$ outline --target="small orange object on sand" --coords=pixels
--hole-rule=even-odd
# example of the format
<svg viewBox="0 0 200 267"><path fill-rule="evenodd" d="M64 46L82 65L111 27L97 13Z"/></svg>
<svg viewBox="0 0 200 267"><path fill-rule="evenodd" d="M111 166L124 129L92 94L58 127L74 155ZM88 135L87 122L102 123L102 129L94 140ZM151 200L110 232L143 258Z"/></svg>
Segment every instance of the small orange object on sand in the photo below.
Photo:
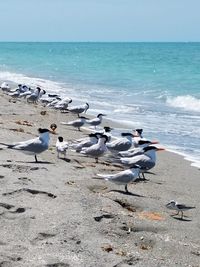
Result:
<svg viewBox="0 0 200 267"><path fill-rule="evenodd" d="M156 212L142 212L137 215L142 219L147 219L152 220L161 221L165 219L162 215Z"/></svg>

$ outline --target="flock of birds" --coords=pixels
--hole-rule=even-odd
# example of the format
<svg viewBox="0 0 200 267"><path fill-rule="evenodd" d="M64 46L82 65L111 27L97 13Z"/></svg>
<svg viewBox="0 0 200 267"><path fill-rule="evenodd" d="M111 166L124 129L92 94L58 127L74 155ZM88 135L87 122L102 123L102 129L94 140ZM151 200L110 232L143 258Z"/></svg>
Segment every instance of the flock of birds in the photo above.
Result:
<svg viewBox="0 0 200 267"><path fill-rule="evenodd" d="M7 93L11 98L26 98L28 103L36 103L39 101L50 108L53 108L62 112L70 112L79 116L76 120L68 122L61 122L61 124L76 128L80 131L81 127L86 124L93 126L92 132L86 137L75 140L70 143L65 141L62 136L58 136L56 143L57 156L59 159L62 154L64 158L66 158L68 148L79 153L95 159L95 163L99 163L99 157L106 156L111 160L111 163L119 163L125 169L115 174L96 174L100 177L113 183L125 186L126 193L128 193L128 184L138 180L146 180L145 173L153 168L156 163L156 152L164 150L165 149L154 145L159 143L158 142L149 140L143 137L143 129L136 129L130 132L122 132L120 137L116 137L111 134L112 128L106 126L101 131L97 131L96 127L100 125L105 114L99 113L95 119L89 119L81 115L82 113L86 113L89 108L89 104L87 103L77 106L71 106L72 99L68 97L61 98L58 94L46 94L46 91L41 89L39 86L33 89L25 85L19 84L17 88L11 89L9 85L4 82L1 86L2 91ZM1 143L0 144L9 149L13 149L21 151L29 155L34 155L35 159L35 162L38 162L37 155L47 150L49 146L50 137L49 133L57 128L57 124L52 124L50 129L38 128L39 136L36 138L11 144ZM178 214L181 213L181 220L183 217L183 211L194 208L183 204L180 204L173 200L166 205L167 208L178 211Z"/></svg>

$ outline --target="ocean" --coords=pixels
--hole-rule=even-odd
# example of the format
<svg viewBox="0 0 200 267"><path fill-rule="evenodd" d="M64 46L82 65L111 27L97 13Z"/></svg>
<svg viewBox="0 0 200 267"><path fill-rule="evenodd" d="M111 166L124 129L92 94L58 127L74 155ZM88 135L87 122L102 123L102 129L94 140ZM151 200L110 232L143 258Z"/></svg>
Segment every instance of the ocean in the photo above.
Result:
<svg viewBox="0 0 200 267"><path fill-rule="evenodd" d="M118 121L127 129L143 128L144 134L148 139L159 140L160 144L169 150L182 155L194 166L200 168L200 43L94 43L90 42L78 43L51 42L47 43L5 43L0 43L0 80L9 82L24 83L30 86L40 86L50 92L54 92L71 97L74 104L89 102L90 106L89 113L93 115L104 112L109 120Z"/></svg>

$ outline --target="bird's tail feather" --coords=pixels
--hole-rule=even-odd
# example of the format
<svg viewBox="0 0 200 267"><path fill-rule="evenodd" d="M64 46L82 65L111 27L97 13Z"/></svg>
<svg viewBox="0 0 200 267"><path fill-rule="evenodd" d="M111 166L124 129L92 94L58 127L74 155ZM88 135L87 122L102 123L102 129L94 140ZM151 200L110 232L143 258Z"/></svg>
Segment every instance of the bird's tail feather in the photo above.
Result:
<svg viewBox="0 0 200 267"><path fill-rule="evenodd" d="M6 146L6 148L13 148L15 145L12 144L0 143L0 145Z"/></svg>

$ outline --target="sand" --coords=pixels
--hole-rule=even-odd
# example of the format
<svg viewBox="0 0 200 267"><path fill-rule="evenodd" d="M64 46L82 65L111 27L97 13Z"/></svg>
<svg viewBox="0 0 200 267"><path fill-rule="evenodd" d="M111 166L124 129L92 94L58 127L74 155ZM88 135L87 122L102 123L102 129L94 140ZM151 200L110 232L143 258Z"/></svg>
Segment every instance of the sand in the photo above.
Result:
<svg viewBox="0 0 200 267"><path fill-rule="evenodd" d="M94 160L69 150L67 154L67 160L58 159L55 147L56 140L59 134L67 141L85 136L87 132L74 129L60 124L60 121L69 121L77 117L71 114L66 114L34 104L27 104L25 100L11 102L8 96L0 92L0 142L9 143L17 141L27 140L36 136L38 127L49 128L50 123L57 123L57 134L51 135L49 150L37 156L41 163L34 163L34 156L28 156L20 152L7 149L0 150L0 192L1 196L0 205L0 266L31 267L39 266L54 267L64 266L83 267L104 266L108 267L143 266L153 267L158 266L200 266L200 197L199 193L200 183L199 169L193 167L180 156L166 151L158 153L157 163L151 174L146 175L149 181L129 185L130 194L124 194L124 186L118 186L101 179L97 179L97 173L119 172L121 168L105 162L103 157L97 165ZM184 213L185 217L181 221L178 216L172 217L173 211L166 209L165 204L172 199L197 207ZM103 121L107 125L111 123L107 121Z"/></svg>

